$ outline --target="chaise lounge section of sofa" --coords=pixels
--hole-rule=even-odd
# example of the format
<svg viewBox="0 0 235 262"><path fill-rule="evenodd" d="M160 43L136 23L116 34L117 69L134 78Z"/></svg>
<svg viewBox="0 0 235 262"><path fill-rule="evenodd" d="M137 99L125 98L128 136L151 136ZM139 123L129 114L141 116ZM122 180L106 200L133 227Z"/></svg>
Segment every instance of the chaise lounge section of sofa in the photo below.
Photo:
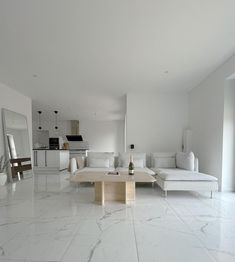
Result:
<svg viewBox="0 0 235 262"><path fill-rule="evenodd" d="M160 188L164 191L166 197L168 191L206 191L210 192L212 197L213 192L218 191L218 182L216 177L202 173L198 172L198 160L192 152L186 153L181 152L175 153L166 153L159 152L151 154L151 169L155 172L156 176L156 182Z"/></svg>

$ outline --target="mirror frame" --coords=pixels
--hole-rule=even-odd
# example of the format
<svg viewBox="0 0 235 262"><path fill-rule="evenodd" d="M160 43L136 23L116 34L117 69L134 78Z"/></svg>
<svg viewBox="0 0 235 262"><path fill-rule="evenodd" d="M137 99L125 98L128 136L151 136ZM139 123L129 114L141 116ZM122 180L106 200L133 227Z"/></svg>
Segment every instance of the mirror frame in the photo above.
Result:
<svg viewBox="0 0 235 262"><path fill-rule="evenodd" d="M2 108L2 117L3 129L4 143L5 155L5 159L8 161L10 161L9 155L10 154L8 144L6 132L7 132L6 119L6 111L11 112L15 114L17 114L25 118L27 127L28 138L30 154L31 162L32 164L32 151L30 147L30 141L29 134L28 121L26 116L20 113L10 110L6 108ZM6 172L7 171L8 182L12 183L15 182L13 179L12 175L11 166L10 162L9 162L7 166ZM32 175L33 177L33 172Z"/></svg>

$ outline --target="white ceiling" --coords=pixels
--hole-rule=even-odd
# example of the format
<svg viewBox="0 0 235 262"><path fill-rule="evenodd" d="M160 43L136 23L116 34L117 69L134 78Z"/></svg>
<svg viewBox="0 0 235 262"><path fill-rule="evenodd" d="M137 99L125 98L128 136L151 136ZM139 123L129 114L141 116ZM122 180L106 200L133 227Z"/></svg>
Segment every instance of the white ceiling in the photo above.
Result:
<svg viewBox="0 0 235 262"><path fill-rule="evenodd" d="M104 119L119 119L123 117L125 110L125 94L129 92L158 90L171 91L182 91L189 90L194 87L205 77L234 53L235 47L235 0L145 0L141 1L127 0L62 0L0 0L0 81L33 98L34 109L47 110L59 110L62 118L71 119L91 118Z"/></svg>

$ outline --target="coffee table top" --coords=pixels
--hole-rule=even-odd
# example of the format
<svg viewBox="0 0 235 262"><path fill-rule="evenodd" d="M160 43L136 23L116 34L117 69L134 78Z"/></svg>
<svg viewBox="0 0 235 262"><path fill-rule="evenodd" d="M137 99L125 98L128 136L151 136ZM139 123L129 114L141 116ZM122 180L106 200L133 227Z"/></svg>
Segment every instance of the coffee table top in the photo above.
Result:
<svg viewBox="0 0 235 262"><path fill-rule="evenodd" d="M137 182L147 182L151 183L156 181L156 179L152 176L144 172L138 172L136 171L134 175L128 175L127 172L119 172L120 175L107 175L107 173L101 172L80 172L70 178L70 181L75 182L126 182L130 181Z"/></svg>

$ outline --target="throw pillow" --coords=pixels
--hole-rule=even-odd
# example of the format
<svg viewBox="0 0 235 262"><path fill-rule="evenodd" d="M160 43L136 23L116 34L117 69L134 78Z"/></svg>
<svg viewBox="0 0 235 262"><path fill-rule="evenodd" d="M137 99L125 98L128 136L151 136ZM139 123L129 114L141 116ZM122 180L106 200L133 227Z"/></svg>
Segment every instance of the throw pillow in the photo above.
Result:
<svg viewBox="0 0 235 262"><path fill-rule="evenodd" d="M193 152L186 153L184 152L177 152L176 155L176 164L177 168L180 168L192 171L194 171L194 156Z"/></svg>

